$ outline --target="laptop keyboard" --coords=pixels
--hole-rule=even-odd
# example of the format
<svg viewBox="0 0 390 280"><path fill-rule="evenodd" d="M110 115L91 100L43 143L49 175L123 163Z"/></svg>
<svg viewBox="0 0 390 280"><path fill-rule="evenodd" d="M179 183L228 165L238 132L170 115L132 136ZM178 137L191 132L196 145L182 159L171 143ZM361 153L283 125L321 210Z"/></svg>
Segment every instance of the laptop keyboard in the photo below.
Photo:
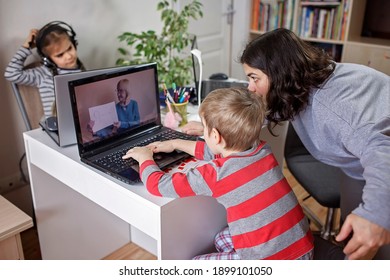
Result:
<svg viewBox="0 0 390 280"><path fill-rule="evenodd" d="M107 168L111 169L112 171L119 172L137 163L134 159L122 159L128 150L134 147L141 146L145 146L151 143L158 141L164 141L174 139L195 140L196 137L182 133L172 130L165 130L165 131L138 142L132 144L114 152L107 155L99 159L95 160L95 163Z"/></svg>

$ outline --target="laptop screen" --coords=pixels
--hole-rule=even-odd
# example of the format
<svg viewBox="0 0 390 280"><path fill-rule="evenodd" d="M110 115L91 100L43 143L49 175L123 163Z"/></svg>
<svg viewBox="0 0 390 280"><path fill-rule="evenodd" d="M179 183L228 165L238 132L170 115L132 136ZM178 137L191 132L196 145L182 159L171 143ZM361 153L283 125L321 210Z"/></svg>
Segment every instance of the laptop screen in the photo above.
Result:
<svg viewBox="0 0 390 280"><path fill-rule="evenodd" d="M119 139L128 137L149 128L157 125L161 125L159 100L158 94L157 67L155 63L139 65L123 71L94 76L69 82L69 88L75 125L77 141L79 146L84 152L88 149L115 142Z"/></svg>
<svg viewBox="0 0 390 280"><path fill-rule="evenodd" d="M126 70L133 66L119 66L107 68L90 70L74 73L63 74L54 76L54 83L56 103L57 116L58 128L58 138L56 142L61 146L65 146L75 144L77 143L73 118L68 84L70 81L77 80L89 77Z"/></svg>

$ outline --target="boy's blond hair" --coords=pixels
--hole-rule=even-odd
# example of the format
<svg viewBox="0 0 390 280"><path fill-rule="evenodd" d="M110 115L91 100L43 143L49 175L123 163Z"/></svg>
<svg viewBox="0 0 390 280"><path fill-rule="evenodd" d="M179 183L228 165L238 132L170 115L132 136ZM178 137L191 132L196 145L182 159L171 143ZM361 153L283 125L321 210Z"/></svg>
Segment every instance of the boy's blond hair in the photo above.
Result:
<svg viewBox="0 0 390 280"><path fill-rule="evenodd" d="M217 89L209 93L200 106L199 113L208 129L209 134L213 128L219 131L226 143L225 149L244 151L260 143L260 134L266 113L266 107L262 97L256 95L245 88L224 88Z"/></svg>

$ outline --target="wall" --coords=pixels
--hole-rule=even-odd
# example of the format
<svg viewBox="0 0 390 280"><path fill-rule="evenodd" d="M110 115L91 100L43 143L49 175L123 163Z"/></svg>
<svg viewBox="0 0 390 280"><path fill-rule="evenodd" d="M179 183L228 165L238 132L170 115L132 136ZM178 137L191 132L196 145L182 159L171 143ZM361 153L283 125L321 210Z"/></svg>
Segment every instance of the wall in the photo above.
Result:
<svg viewBox="0 0 390 280"><path fill-rule="evenodd" d="M40 28L49 21L58 20L67 22L74 28L78 42L78 54L87 69L93 69L114 66L118 57L117 48L125 45L120 44L116 37L125 31L140 32L148 29L161 30L160 13L156 11L157 0L66 0L41 0L37 1L25 0L0 0L0 9L1 13L0 22L0 67L1 71L0 82L0 125L2 129L0 144L0 189L6 184L20 180L19 161L24 152L24 146L22 133L26 130L21 115L9 84L3 77L4 70L9 61L19 47L23 43L31 28ZM249 18L250 0L236 1L235 7L236 11L233 32L233 49L232 53L233 61L232 77L244 79L242 68L236 60L238 54L245 44L249 30ZM211 18L204 9L205 17ZM205 6L207 0L201 0ZM190 24L190 30L195 30Z"/></svg>

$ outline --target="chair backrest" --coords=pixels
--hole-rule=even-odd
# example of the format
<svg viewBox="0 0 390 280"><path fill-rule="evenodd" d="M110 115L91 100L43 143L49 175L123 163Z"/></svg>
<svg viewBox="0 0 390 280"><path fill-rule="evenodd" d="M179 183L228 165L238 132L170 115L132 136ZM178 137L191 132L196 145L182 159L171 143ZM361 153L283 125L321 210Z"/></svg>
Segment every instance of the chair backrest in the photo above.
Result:
<svg viewBox="0 0 390 280"><path fill-rule="evenodd" d="M42 103L38 88L32 86L20 85L12 82L11 85L16 99L24 121L27 129L28 130L34 129L39 127L39 122L44 114L43 106ZM25 67L25 69L36 67L40 62L33 62Z"/></svg>
<svg viewBox="0 0 390 280"><path fill-rule="evenodd" d="M340 186L343 173L340 168L323 163L314 158L305 147L291 123L289 123L287 131L284 153L286 165L291 173L301 186L323 206L333 208L340 208Z"/></svg>
<svg viewBox="0 0 390 280"><path fill-rule="evenodd" d="M310 154L303 144L296 132L291 123L288 124L284 148L284 157L287 158L300 155L308 155Z"/></svg>
<svg viewBox="0 0 390 280"><path fill-rule="evenodd" d="M266 127L263 127L260 134L262 140L266 141L270 146L273 153L278 162L280 167L283 167L284 157L284 146L286 135L288 124L289 122L286 121L277 126L273 129L273 133L277 136L274 136L270 133Z"/></svg>

